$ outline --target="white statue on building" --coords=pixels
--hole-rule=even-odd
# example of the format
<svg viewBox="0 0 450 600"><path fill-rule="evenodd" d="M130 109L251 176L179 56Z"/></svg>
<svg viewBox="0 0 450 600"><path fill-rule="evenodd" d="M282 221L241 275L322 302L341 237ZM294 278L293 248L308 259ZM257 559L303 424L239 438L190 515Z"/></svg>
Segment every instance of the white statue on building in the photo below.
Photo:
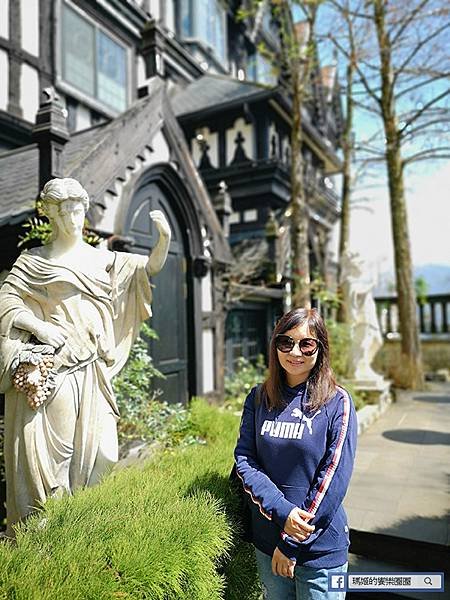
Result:
<svg viewBox="0 0 450 600"><path fill-rule="evenodd" d="M14 536L12 525L25 517L48 497L58 496L98 482L117 460L118 452L116 423L119 415L110 380L123 368L142 321L151 316L151 288L149 277L159 272L166 261L171 235L169 224L161 211L151 211L150 216L159 231L159 241L148 256L94 248L83 241L82 234L89 198L82 186L75 179L53 179L46 184L41 194L44 210L52 225L53 237L47 245L22 252L0 288L0 391L5 394L5 458L7 489L7 535Z"/></svg>
<svg viewBox="0 0 450 600"><path fill-rule="evenodd" d="M382 381L382 377L372 369L372 363L383 342L376 311L376 306L372 294L374 282L369 270L359 255L347 251L342 258L341 273L341 285L343 290L344 300L347 304L351 331L351 347L350 370L351 378L359 382L374 383Z"/></svg>

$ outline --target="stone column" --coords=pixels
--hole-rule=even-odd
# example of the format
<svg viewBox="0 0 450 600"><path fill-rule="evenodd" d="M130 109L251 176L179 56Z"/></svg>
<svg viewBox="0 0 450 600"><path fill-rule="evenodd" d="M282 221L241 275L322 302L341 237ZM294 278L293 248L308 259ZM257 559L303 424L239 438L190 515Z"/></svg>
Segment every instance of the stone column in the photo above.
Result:
<svg viewBox="0 0 450 600"><path fill-rule="evenodd" d="M48 180L57 177L64 177L64 164L63 155L64 147L70 137L66 122L67 112L59 102L59 98L56 94L53 88L46 88L43 92L44 98L40 105L36 118L36 123L32 130L32 140L39 145L40 159L39 174L40 190Z"/></svg>
<svg viewBox="0 0 450 600"><path fill-rule="evenodd" d="M230 227L229 222L229 218L232 212L232 208L231 197L227 190L228 190L227 186L225 181L221 181L218 186L218 191L216 195L212 200L215 211L218 217L222 227L225 237L229 238Z"/></svg>

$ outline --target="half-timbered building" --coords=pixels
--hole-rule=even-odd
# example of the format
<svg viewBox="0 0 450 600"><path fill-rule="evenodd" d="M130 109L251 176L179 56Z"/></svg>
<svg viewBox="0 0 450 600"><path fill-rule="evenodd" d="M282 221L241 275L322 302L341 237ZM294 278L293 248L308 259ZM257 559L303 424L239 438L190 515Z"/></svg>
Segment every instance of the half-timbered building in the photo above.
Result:
<svg viewBox="0 0 450 600"><path fill-rule="evenodd" d="M291 106L289 96L268 62L257 50L260 40L276 49L277 29L269 10L244 21L237 19L238 0L0 0L0 271L7 271L20 251L16 246L25 221L34 211L35 200L44 182L55 176L76 177L91 196L90 225L110 248L143 253L150 251L156 236L148 216L149 209L160 208L168 216L173 234L168 261L163 271L154 278L153 327L161 338L151 343L150 352L166 379L158 383L168 400L185 402L193 395L222 393L225 370L232 370L239 355L252 359L264 352L274 321L289 305L291 280L289 227ZM334 65L316 69L312 97L304 114L304 158L310 220L309 245L311 270L330 274L328 241L339 211L333 180L339 172L340 102Z"/></svg>

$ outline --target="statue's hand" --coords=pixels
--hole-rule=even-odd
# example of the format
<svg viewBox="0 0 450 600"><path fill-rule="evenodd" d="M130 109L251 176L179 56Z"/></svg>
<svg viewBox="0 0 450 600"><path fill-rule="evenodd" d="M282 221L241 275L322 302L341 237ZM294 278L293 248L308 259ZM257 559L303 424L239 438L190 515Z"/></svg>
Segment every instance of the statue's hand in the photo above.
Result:
<svg viewBox="0 0 450 600"><path fill-rule="evenodd" d="M169 224L166 217L162 211L158 210L152 210L149 214L151 218L155 224L161 236L165 238L171 238L171 232Z"/></svg>
<svg viewBox="0 0 450 600"><path fill-rule="evenodd" d="M33 332L35 336L38 340L44 344L48 344L52 346L56 349L60 347L64 344L66 339L66 335L62 332L61 328L51 323L41 321L35 328Z"/></svg>

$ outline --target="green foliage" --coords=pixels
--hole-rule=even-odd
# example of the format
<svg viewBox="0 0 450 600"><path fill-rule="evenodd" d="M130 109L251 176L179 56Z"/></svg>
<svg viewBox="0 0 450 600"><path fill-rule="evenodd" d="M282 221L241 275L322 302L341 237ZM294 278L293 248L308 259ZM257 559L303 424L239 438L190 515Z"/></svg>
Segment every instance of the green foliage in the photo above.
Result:
<svg viewBox="0 0 450 600"><path fill-rule="evenodd" d="M203 600L236 599L257 600L260 590L257 582L254 558L248 545L240 543L233 514L236 504L228 479L239 420L236 416L195 399L192 404L192 418L198 436L207 435L207 445L160 453L157 460L113 473L99 486L78 491L71 497L48 501L40 514L34 515L18 530L17 547L0 543L0 598L51 600L58 598L108 600L114 598L165 600Z"/></svg>
<svg viewBox="0 0 450 600"><path fill-rule="evenodd" d="M50 223L44 213L41 200L36 200L36 210L37 216L30 218L23 224L23 228L26 230L23 235L19 237L18 247L29 247L37 244L33 243L37 241L44 245L50 242L52 235L52 228ZM89 229L89 224L86 219L83 234L83 238L85 242L93 246L97 246L101 238L96 233Z"/></svg>
<svg viewBox="0 0 450 600"><path fill-rule="evenodd" d="M259 354L255 365L243 357L239 357L236 364L234 373L225 377L225 406L231 410L241 410L246 397L252 388L263 381L266 376L266 368L264 356Z"/></svg>
<svg viewBox="0 0 450 600"><path fill-rule="evenodd" d="M129 357L125 366L119 374L113 379L113 387L119 407L123 411L131 417L139 416L141 409L141 405L147 403L151 394L150 387L151 382L154 377L166 378L159 370L154 367L152 359L148 352L148 344L150 339L159 339L158 335L147 323L143 323L138 336L131 349Z"/></svg>
<svg viewBox="0 0 450 600"><path fill-rule="evenodd" d="M326 323L328 333L330 349L331 363L333 370L338 380L348 378L349 374L351 341L350 336L350 328L348 324L338 323L333 320L328 320Z"/></svg>
<svg viewBox="0 0 450 600"><path fill-rule="evenodd" d="M428 291L428 284L424 277L420 276L415 279L415 290L417 301L420 305L425 305L427 301Z"/></svg>
<svg viewBox="0 0 450 600"><path fill-rule="evenodd" d="M348 324L339 323L333 320L327 320L326 324L329 338L331 363L332 368L336 376L338 385L343 385L350 394L354 402L357 411L364 406L365 402L364 394L356 389L352 383L348 381L350 362L350 350L351 346L350 327Z"/></svg>
<svg viewBox="0 0 450 600"><path fill-rule="evenodd" d="M172 404L158 399L161 394L160 390L152 390L154 378L166 378L154 365L151 357L148 352L148 344L150 339L159 339L157 333L147 324L143 323L138 337L132 348L127 362L124 368L113 380L113 387L121 415L118 425L119 442L123 444L124 442L137 439L148 442L158 442L166 446L197 444L201 441L191 432L190 411L180 403Z"/></svg>
<svg viewBox="0 0 450 600"><path fill-rule="evenodd" d="M30 245L30 242L34 242L35 240L40 241L43 246L50 241L52 233L51 223L39 217L28 218L26 223L23 224L23 228L28 230L21 236L18 243L18 247Z"/></svg>
<svg viewBox="0 0 450 600"><path fill-rule="evenodd" d="M329 308L338 308L341 301L337 292L329 289L326 284L326 283L322 277L318 272L314 272L312 278L310 285L310 289L313 299L318 300L321 306L325 306Z"/></svg>

